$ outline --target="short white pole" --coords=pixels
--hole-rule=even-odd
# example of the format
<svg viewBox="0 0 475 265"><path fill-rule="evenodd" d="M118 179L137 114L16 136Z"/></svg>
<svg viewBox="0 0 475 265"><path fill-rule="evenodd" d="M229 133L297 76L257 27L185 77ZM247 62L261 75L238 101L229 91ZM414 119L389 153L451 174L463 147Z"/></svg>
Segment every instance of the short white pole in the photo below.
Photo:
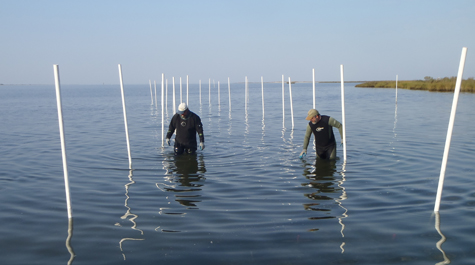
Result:
<svg viewBox="0 0 475 265"><path fill-rule="evenodd" d="M167 115L168 117L168 79L166 79L165 92L165 112Z"/></svg>
<svg viewBox="0 0 475 265"><path fill-rule="evenodd" d="M467 48L463 46L460 62L456 83L453 100L449 123L446 140L443 157L440 174L438 187L435 204L434 212L439 212L440 203L443 187L447 162L451 141L452 133L454 125L455 116L458 102L459 95L461 87L465 61L467 52Z"/></svg>
<svg viewBox="0 0 475 265"><path fill-rule="evenodd" d="M398 75L396 75L396 93L395 102L397 106L398 92Z"/></svg>
<svg viewBox="0 0 475 265"><path fill-rule="evenodd" d="M155 107L158 108L157 105L158 104L157 101L157 91L156 84L156 80L154 80L154 85L155 99Z"/></svg>
<svg viewBox="0 0 475 265"><path fill-rule="evenodd" d="M294 124L293 105L292 92L291 83L291 79L289 76L289 90L290 100L291 116L292 125L292 129L294 129Z"/></svg>
<svg viewBox="0 0 475 265"><path fill-rule="evenodd" d="M316 109L316 95L315 80L315 69L312 69L312 73L313 87L313 109Z"/></svg>
<svg viewBox="0 0 475 265"><path fill-rule="evenodd" d="M285 98L284 100L285 94L285 86L284 75L282 75L282 103L283 119L283 128L285 128L285 108L284 103L285 105Z"/></svg>
<svg viewBox="0 0 475 265"><path fill-rule="evenodd" d="M189 105L189 76L187 75L186 85L186 89L187 95L186 93L187 98L187 102L186 100L187 105Z"/></svg>
<svg viewBox="0 0 475 265"><path fill-rule="evenodd" d="M153 94L151 80L149 80L150 89L151 97L151 105L153 105Z"/></svg>
<svg viewBox="0 0 475 265"><path fill-rule="evenodd" d="M164 131L164 101L165 79L164 73L162 73L161 91L161 107L162 111L161 112L162 120L161 124L162 140L162 147L164 147L164 136L165 138Z"/></svg>
<svg viewBox="0 0 475 265"><path fill-rule="evenodd" d="M182 90L182 79L181 76L179 81L180 83L180 105L183 101L183 98L182 93L183 95Z"/></svg>
<svg viewBox="0 0 475 265"><path fill-rule="evenodd" d="M229 112L231 112L231 90L230 83L230 79L228 76L228 89L229 105Z"/></svg>
<svg viewBox="0 0 475 265"><path fill-rule="evenodd" d="M209 106L211 106L211 80L209 77Z"/></svg>
<svg viewBox="0 0 475 265"><path fill-rule="evenodd" d="M202 104L201 93L201 80L199 80L199 98L200 106Z"/></svg>
<svg viewBox="0 0 475 265"><path fill-rule="evenodd" d="M175 90L176 92L175 85L175 77L172 77L172 81L173 91L172 95L173 99L173 112L172 112L173 114L176 113L176 95Z"/></svg>
<svg viewBox="0 0 475 265"><path fill-rule="evenodd" d="M247 111L248 96L248 80L246 75L245 77L245 108Z"/></svg>
<svg viewBox="0 0 475 265"><path fill-rule="evenodd" d="M342 119L343 133L342 137L343 145L343 149L344 161L348 160L347 159L346 144L346 129L345 114L344 87L344 66L342 65L340 65L341 79L341 95L342 115Z"/></svg>
<svg viewBox="0 0 475 265"><path fill-rule="evenodd" d="M126 109L125 99L123 82L123 78L122 73L121 64L118 64L121 91L124 119L125 131L126 135L127 147L129 162L129 169L132 169L132 161L131 154L129 137L128 128L127 118Z"/></svg>
<svg viewBox="0 0 475 265"><path fill-rule="evenodd" d="M261 92L262 96L262 108L263 120L265 115L264 113L265 113L264 109L265 111L264 104L264 85L263 76L261 76L261 88L262 94Z"/></svg>
<svg viewBox="0 0 475 265"><path fill-rule="evenodd" d="M66 149L65 142L64 129L62 113L62 107L60 87L59 70L59 66L54 64L54 71L55 85L57 104L58 118L60 135L61 147L63 167L64 178L66 198L68 218L71 219L72 217L72 212L70 196L69 182L67 162Z"/></svg>
<svg viewBox="0 0 475 265"><path fill-rule="evenodd" d="M221 110L220 105L220 81L218 81L218 106L219 112Z"/></svg>

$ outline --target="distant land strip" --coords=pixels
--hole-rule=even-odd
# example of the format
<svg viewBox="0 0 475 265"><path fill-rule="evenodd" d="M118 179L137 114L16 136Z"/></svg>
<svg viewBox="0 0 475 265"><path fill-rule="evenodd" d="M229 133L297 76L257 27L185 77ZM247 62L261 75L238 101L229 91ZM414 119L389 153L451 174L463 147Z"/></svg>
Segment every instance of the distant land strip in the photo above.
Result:
<svg viewBox="0 0 475 265"><path fill-rule="evenodd" d="M431 77L425 77L424 80L420 80L398 81L397 86L399 88L413 90L425 90L435 92L454 92L455 88L456 81L456 77L448 77L435 79ZM370 81L366 82L356 85L356 87L377 88L396 88L396 81ZM462 80L461 89L460 91L463 92L475 93L475 81L473 77L466 79Z"/></svg>

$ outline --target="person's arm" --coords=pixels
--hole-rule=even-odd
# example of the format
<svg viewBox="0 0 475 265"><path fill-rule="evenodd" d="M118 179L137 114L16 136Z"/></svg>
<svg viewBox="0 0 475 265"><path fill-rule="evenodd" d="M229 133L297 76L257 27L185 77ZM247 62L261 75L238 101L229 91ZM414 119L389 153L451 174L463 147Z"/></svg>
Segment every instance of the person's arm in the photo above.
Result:
<svg viewBox="0 0 475 265"><path fill-rule="evenodd" d="M310 125L307 125L306 132L304 137L303 148L304 150L308 150L307 149L309 142L310 138L312 131L311 133L311 129Z"/></svg>
<svg viewBox="0 0 475 265"><path fill-rule="evenodd" d="M174 123L175 124L174 120L176 113L172 118L170 124L169 123L169 127L166 137L168 139L170 139L175 131L175 127Z"/></svg>
<svg viewBox="0 0 475 265"><path fill-rule="evenodd" d="M204 139L203 128L201 120L199 116L195 116L197 117L196 122L195 128L197 132L199 137L200 143L204 143Z"/></svg>
<svg viewBox="0 0 475 265"><path fill-rule="evenodd" d="M330 116L328 124L333 127L338 128L340 134L341 140L342 142L343 140L343 133L342 129L343 131L342 124L340 122L335 119L331 117Z"/></svg>

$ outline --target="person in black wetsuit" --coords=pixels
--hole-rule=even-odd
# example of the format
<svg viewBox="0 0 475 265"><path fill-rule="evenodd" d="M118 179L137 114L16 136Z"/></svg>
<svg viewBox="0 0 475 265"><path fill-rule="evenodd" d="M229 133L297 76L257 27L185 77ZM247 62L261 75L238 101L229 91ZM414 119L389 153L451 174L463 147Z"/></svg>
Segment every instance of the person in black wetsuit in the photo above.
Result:
<svg viewBox="0 0 475 265"><path fill-rule="evenodd" d="M200 150L204 150L205 146L204 143L204 139L202 123L200 117L196 114L190 111L185 103L181 103L178 108L177 113L172 117L166 137L166 141L169 146L170 144L170 139L175 131L176 131L174 150L175 155L179 155L185 152L189 154L194 154L197 149L196 133L198 133L200 144L199 143Z"/></svg>
<svg viewBox="0 0 475 265"><path fill-rule="evenodd" d="M336 145L335 138L332 127L337 127L342 138L342 124L330 116L322 115L315 109L311 109L308 113L306 120L310 120L309 121L304 139L303 150L300 155L300 159L301 158L306 155L310 137L313 132L315 138L316 152L317 158L324 159L336 159Z"/></svg>

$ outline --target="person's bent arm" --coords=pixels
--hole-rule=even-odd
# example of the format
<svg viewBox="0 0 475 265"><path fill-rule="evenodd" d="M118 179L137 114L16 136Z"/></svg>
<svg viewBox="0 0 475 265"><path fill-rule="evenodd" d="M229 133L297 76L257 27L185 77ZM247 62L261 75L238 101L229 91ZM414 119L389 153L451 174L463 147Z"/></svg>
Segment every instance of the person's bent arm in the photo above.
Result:
<svg viewBox="0 0 475 265"><path fill-rule="evenodd" d="M338 128L340 134L341 140L342 142L343 140L343 128L341 123L335 119L331 117L330 116L328 124L332 126L333 127Z"/></svg>

